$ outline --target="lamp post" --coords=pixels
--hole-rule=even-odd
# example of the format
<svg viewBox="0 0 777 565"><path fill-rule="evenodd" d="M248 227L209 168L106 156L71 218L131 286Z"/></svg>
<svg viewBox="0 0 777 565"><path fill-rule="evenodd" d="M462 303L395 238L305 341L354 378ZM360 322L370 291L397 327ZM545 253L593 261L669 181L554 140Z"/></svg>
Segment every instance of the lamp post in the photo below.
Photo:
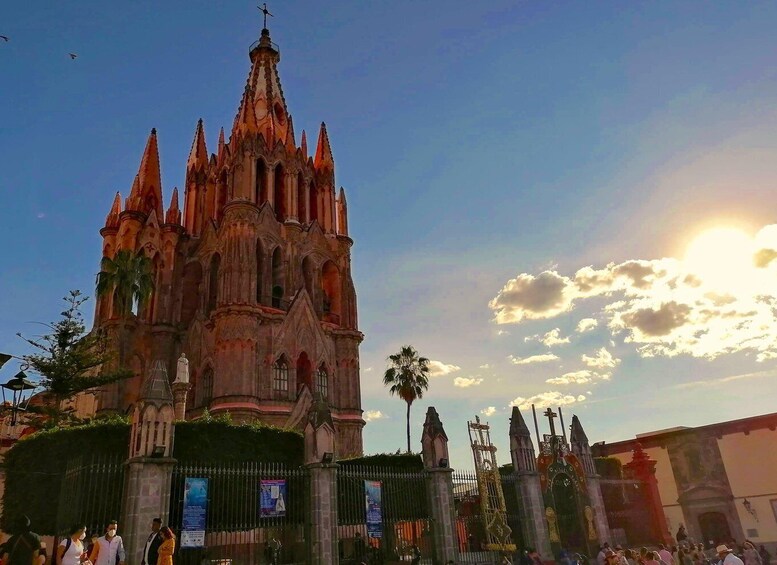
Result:
<svg viewBox="0 0 777 565"><path fill-rule="evenodd" d="M30 393L25 399L24 392L33 391L37 386L26 378L27 376L22 370L15 376L6 383L1 385L4 406L10 403L11 413L11 426L15 426L17 422L17 412L26 410L32 395ZM8 390L10 398L5 395Z"/></svg>

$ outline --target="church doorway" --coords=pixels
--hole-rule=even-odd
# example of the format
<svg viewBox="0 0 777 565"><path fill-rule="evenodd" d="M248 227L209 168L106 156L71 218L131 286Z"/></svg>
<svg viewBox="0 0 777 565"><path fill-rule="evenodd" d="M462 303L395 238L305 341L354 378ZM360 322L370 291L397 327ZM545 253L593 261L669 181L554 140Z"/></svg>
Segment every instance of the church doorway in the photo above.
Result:
<svg viewBox="0 0 777 565"><path fill-rule="evenodd" d="M732 538L731 531L726 516L720 512L707 512L699 515L698 520L700 529L702 533L702 538L705 543L712 541L716 544L729 542Z"/></svg>
<svg viewBox="0 0 777 565"><path fill-rule="evenodd" d="M296 363L297 383L297 391L300 392L303 385L307 386L309 391L313 392L312 371L312 365L308 356L304 351L299 356Z"/></svg>
<svg viewBox="0 0 777 565"><path fill-rule="evenodd" d="M582 514L578 505L576 487L570 476L565 473L559 473L553 479L552 492L562 549L583 551L587 550L581 518Z"/></svg>

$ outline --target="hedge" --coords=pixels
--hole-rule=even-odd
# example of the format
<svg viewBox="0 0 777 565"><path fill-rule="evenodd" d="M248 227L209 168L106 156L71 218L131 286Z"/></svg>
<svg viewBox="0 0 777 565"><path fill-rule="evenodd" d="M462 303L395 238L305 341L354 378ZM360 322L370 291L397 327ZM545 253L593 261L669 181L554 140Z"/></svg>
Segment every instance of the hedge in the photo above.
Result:
<svg viewBox="0 0 777 565"><path fill-rule="evenodd" d="M126 457L128 452L130 425L126 419L117 416L109 419L98 419L80 426L42 430L17 442L5 455L3 463L6 477L0 526L8 532L18 514L25 514L30 517L36 531L41 534L52 535L57 533L57 511L63 477L67 463L75 457L96 454L107 459L119 460ZM281 462L294 466L302 464L304 443L300 433L257 424L234 425L225 417L214 419L207 417L202 420L177 423L173 456L180 461L205 464L218 462L265 461Z"/></svg>

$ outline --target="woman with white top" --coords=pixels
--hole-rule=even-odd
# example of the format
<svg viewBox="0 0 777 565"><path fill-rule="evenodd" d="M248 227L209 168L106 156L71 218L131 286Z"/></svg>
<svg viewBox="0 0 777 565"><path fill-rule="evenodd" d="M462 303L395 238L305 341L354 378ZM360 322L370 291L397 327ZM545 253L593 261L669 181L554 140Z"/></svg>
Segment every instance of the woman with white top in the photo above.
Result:
<svg viewBox="0 0 777 565"><path fill-rule="evenodd" d="M56 561L56 565L81 565L85 554L83 542L86 536L86 527L82 525L76 525L71 528L69 537L62 540L57 548Z"/></svg>

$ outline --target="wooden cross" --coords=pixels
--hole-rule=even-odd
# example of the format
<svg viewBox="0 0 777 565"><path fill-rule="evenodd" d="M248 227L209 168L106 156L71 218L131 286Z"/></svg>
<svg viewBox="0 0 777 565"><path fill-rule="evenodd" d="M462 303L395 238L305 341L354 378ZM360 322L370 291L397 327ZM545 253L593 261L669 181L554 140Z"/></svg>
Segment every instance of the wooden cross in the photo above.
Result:
<svg viewBox="0 0 777 565"><path fill-rule="evenodd" d="M553 419L557 417L557 415L552 411L550 407L542 414L545 416L549 419L551 434L551 436L555 436L555 428Z"/></svg>
<svg viewBox="0 0 777 565"><path fill-rule="evenodd" d="M263 14L264 18L264 22L263 26L266 30L267 26L267 16L274 17L269 11L265 2L262 7L257 6L257 7Z"/></svg>

